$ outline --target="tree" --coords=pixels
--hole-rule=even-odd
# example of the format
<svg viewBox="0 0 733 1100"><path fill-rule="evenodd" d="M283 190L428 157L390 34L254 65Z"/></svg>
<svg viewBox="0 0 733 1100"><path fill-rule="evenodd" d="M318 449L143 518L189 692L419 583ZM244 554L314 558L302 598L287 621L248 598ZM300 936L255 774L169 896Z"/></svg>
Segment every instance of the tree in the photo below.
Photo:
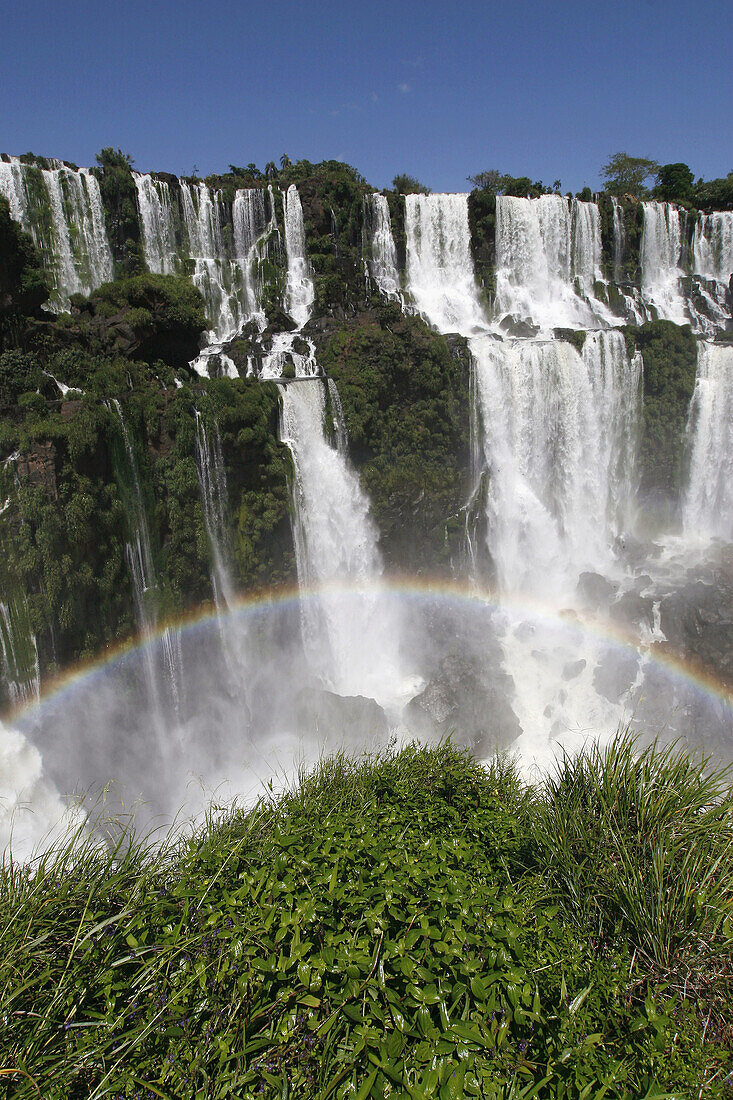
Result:
<svg viewBox="0 0 733 1100"><path fill-rule="evenodd" d="M497 169L490 169L478 173L474 176L467 177L467 181L475 188L495 194L501 193L502 187L502 182L504 177Z"/></svg>
<svg viewBox="0 0 733 1100"><path fill-rule="evenodd" d="M399 194L430 194L430 189L418 181L415 177L405 174L397 174L392 181L392 188Z"/></svg>
<svg viewBox="0 0 733 1100"><path fill-rule="evenodd" d="M688 165L679 162L660 166L657 173L657 185L653 190L654 197L662 201L671 202L693 202L693 192L694 176Z"/></svg>
<svg viewBox="0 0 733 1100"><path fill-rule="evenodd" d="M278 171L277 167L274 161L269 161L265 167L265 177L269 180L277 179Z"/></svg>
<svg viewBox="0 0 733 1100"><path fill-rule="evenodd" d="M97 163L101 168L106 170L121 169L128 171L133 167L134 159L129 154L118 148L116 150L112 147L104 147L96 156Z"/></svg>
<svg viewBox="0 0 733 1100"><path fill-rule="evenodd" d="M290 167L292 163L288 155L285 152L280 158L280 165L283 170Z"/></svg>
<svg viewBox="0 0 733 1100"><path fill-rule="evenodd" d="M529 177L513 177L507 174L503 174L495 169L478 172L476 175L467 177L468 181L477 189L489 194L519 197L536 197L559 190L560 184L559 180L554 181L553 188L548 188L540 181L533 182Z"/></svg>
<svg viewBox="0 0 733 1100"><path fill-rule="evenodd" d="M605 189L609 194L619 197L626 195L631 195L639 199L648 197L650 193L649 189L646 185L646 180L656 175L659 167L656 161L642 157L633 157L624 152L618 152L610 157L608 162L602 167L602 176L606 179Z"/></svg>
<svg viewBox="0 0 733 1100"><path fill-rule="evenodd" d="M140 249L140 228L137 204L137 192L132 173L133 158L122 150L105 147L95 157L100 168L94 170L99 181L108 235L117 271L128 275L136 273L142 268L142 257Z"/></svg>

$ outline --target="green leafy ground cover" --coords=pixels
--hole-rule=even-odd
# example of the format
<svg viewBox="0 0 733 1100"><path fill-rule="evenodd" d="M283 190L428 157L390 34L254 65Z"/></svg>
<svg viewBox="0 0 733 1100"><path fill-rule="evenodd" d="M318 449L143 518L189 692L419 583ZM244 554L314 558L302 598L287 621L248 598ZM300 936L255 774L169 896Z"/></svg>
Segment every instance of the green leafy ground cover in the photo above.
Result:
<svg viewBox="0 0 733 1100"><path fill-rule="evenodd" d="M192 837L161 845L122 838L113 851L79 840L30 867L6 866L0 884L0 1094L10 1097L358 1097L647 1098L733 1095L731 1013L732 871L729 844L733 799L723 783L683 757L653 749L636 758L631 743L622 739L606 752L590 750L539 789L527 789L504 760L484 768L449 744L433 749L410 748L365 760L328 759L285 797L267 799L251 811L219 813Z"/></svg>

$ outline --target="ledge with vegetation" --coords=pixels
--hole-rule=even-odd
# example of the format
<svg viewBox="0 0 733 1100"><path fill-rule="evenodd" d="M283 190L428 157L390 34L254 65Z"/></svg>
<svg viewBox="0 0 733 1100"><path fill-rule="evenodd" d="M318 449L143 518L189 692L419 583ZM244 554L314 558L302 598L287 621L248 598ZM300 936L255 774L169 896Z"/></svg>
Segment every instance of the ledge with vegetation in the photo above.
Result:
<svg viewBox="0 0 733 1100"><path fill-rule="evenodd" d="M537 788L524 786L508 761L496 758L486 768L448 743L432 749L411 747L358 761L328 758L289 794L267 797L251 810L216 812L196 834L160 844L122 834L111 850L81 836L29 866L4 866L0 934L0 1095L65 1100L72 1097L236 1097L551 1098L730 1097L733 1093L733 865L730 848L733 801L726 779L671 749L650 748L639 754L623 736L606 749L589 748Z"/></svg>

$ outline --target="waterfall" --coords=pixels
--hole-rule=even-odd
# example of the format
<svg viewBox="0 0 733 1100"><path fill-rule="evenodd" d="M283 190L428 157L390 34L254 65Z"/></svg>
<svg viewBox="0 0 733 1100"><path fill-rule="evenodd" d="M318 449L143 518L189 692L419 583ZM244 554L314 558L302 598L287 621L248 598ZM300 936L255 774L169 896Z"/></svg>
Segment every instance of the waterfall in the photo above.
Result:
<svg viewBox="0 0 733 1100"><path fill-rule="evenodd" d="M210 439L201 413L195 409L196 431L196 460L206 528L211 552L213 594L217 610L221 612L234 606L234 588L230 571L227 519L227 488L218 423L213 418L213 429Z"/></svg>
<svg viewBox="0 0 733 1100"><path fill-rule="evenodd" d="M136 187L145 259L149 270L157 274L177 274L180 269L180 258L177 246L169 184L167 182L153 179L150 175L133 173Z"/></svg>
<svg viewBox="0 0 733 1100"><path fill-rule="evenodd" d="M717 537L733 542L733 347L700 341L698 345L698 365L696 386L691 403L688 430L691 454L688 486L683 507L683 528L686 536L693 539Z"/></svg>
<svg viewBox="0 0 733 1100"><path fill-rule="evenodd" d="M162 274L174 274L180 271L186 258L194 263L193 281L204 297L212 326L208 336L210 344L219 345L237 334L250 319L256 318L261 327L265 324L261 308L262 287L257 266L259 246L271 227L266 216L264 192L260 189L241 189L236 192L231 211L231 227L228 223L227 210L221 192L213 192L203 181L195 185L180 181L180 216L172 199L168 183L135 173L135 177L145 258L150 271ZM176 227L182 219L186 240L179 243L180 233ZM216 346L203 359L220 352ZM239 377L235 367L232 376ZM231 228L231 240L226 235Z"/></svg>
<svg viewBox="0 0 733 1100"><path fill-rule="evenodd" d="M728 211L709 214L699 214L695 226L693 237L693 260L695 273L717 280L727 285L733 273L733 212Z"/></svg>
<svg viewBox="0 0 733 1100"><path fill-rule="evenodd" d="M9 702L14 706L37 700L40 696L40 673L36 637L32 630L26 597L8 597L0 602L0 657L2 661L2 675L6 686Z"/></svg>
<svg viewBox="0 0 733 1100"><path fill-rule="evenodd" d="M497 319L510 318L536 325L542 332L551 332L554 327L589 328L616 323L609 310L593 297L594 283L602 278L600 215L596 204L568 200L560 195L544 195L534 199L498 196L496 210L496 299L495 312Z"/></svg>
<svg viewBox="0 0 733 1100"><path fill-rule="evenodd" d="M593 297L595 283L602 280L602 246L600 212L597 204L573 199L572 208L573 273L584 294L589 297Z"/></svg>
<svg viewBox="0 0 733 1100"><path fill-rule="evenodd" d="M241 283L232 280L238 271L225 259L223 242L220 192L213 193L202 181L194 187L181 180L180 187L183 216L188 238L188 254L194 262L193 281L205 299L212 328L208 335L208 343L221 343L234 336L240 327L240 313L238 302L243 290Z"/></svg>
<svg viewBox="0 0 733 1100"><path fill-rule="evenodd" d="M302 625L307 656L327 688L344 695L369 695L384 705L392 703L404 693L406 683L399 651L399 624L378 588L383 565L377 546L378 533L369 513L369 503L344 453L329 443L324 432L325 392L323 381L315 380L282 386L282 440L290 447L295 471L293 526L299 584L302 595Z"/></svg>
<svg viewBox="0 0 733 1100"><path fill-rule="evenodd" d="M242 272L245 294L244 308L248 318L257 317L259 327L264 327L265 319L261 304L262 290L262 281L258 267L259 251L262 240L275 230L274 207L272 220L267 220L264 191L260 189L241 189L236 192L232 210L234 247L236 261Z"/></svg>
<svg viewBox="0 0 733 1100"><path fill-rule="evenodd" d="M125 546L125 552L132 579L137 621L140 632L146 642L151 643L156 634L158 614L157 602L158 588L151 547L149 530L133 446L119 401L113 398L111 404L119 420L122 436L131 492L127 509L130 537ZM180 687L182 681L181 668L180 631L167 627L161 635L161 646L168 693L178 711ZM151 703L157 720L162 722L163 706L155 654L151 644L144 645L147 680Z"/></svg>
<svg viewBox="0 0 733 1100"><path fill-rule="evenodd" d="M684 273L680 267L682 240L679 209L673 204L655 202L643 202L643 229L641 246L642 290L643 297L656 309L659 317L680 324L690 323L681 290L680 281Z"/></svg>
<svg viewBox="0 0 733 1100"><path fill-rule="evenodd" d="M312 306L315 299L315 290L305 249L305 234L302 207L297 187L293 184L283 193L285 245L288 263L285 308L300 329L309 319Z"/></svg>
<svg viewBox="0 0 733 1100"><path fill-rule="evenodd" d="M470 332L485 328L486 321L479 304L470 248L467 194L447 194L443 195L406 195L405 200L405 213L407 244L407 279L410 292L419 311L443 332L455 331Z"/></svg>
<svg viewBox="0 0 733 1100"><path fill-rule="evenodd" d="M389 206L385 195L375 192L365 198L366 211L371 228L371 236L370 243L371 257L368 263L369 274L382 294L391 299L402 301L399 272L397 266L396 246L393 239Z"/></svg>
<svg viewBox="0 0 733 1100"><path fill-rule="evenodd" d="M616 284L624 283L623 272L623 261L626 244L626 234L623 208L616 198L612 196L613 216L613 257L614 279Z"/></svg>
<svg viewBox="0 0 733 1100"><path fill-rule="evenodd" d="M501 343L487 337L472 344L476 362L476 386L489 486L487 513L490 549L502 590L571 599L580 572L611 566L613 541L624 527L634 490L634 441L638 412L641 363L637 355L629 362L623 336L614 332L589 332L581 355L567 341Z"/></svg>
<svg viewBox="0 0 733 1100"><path fill-rule="evenodd" d="M113 279L113 260L106 232L101 194L98 181L89 169L74 170L54 161L52 168L42 169L11 157L10 161L0 161L0 192L8 198L12 217L31 235L50 274L52 286L50 307L58 311L68 310L70 296L75 293L87 295L103 283Z"/></svg>
<svg viewBox="0 0 733 1100"><path fill-rule="evenodd" d="M622 705L610 702L595 689L595 671L607 656L604 646L581 629L559 629L561 611L577 604L576 584L581 571L618 570L613 543L629 521L636 483L635 444L640 403L641 356L629 360L623 334L610 330L587 332L581 352L565 340L500 340L477 320L481 315L473 274L465 197L437 195L407 203L408 291L431 322L443 331L455 329L467 336L474 361L472 389L476 474L487 474L486 513L488 548L500 591L511 600L544 601L549 613L497 611L494 621L501 643L504 667L515 683L513 706L523 732L515 746L524 760L549 764L556 740L572 752L591 731L597 736L612 734L623 716ZM570 285L570 278L587 279L598 270L597 219L578 203L575 237L571 205L556 195L537 200L497 199L497 297L508 310L525 301L532 317L557 325L557 305L567 322L592 312Z"/></svg>

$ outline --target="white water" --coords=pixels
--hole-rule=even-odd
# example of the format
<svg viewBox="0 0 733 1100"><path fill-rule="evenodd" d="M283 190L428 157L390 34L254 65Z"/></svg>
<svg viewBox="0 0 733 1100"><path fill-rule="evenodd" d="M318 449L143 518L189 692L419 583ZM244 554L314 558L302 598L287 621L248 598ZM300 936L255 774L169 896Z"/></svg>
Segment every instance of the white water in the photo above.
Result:
<svg viewBox="0 0 733 1100"><path fill-rule="evenodd" d="M282 438L291 450L296 476L294 488L294 529L299 585L302 593L302 624L306 651L313 667L326 686L339 694L372 696L383 706L394 706L411 684L403 669L399 623L387 601L378 594L383 567L377 546L378 532L370 516L368 501L344 453L330 444L324 435L325 391L323 381L315 380L283 386ZM335 591L311 591L332 585Z"/></svg>
<svg viewBox="0 0 733 1100"><path fill-rule="evenodd" d="M720 346L701 340L698 344L698 364L697 379L690 410L689 433L691 449L689 481L683 508L683 525L686 538L697 540L718 537L733 542L733 346Z"/></svg>
<svg viewBox="0 0 733 1100"><path fill-rule="evenodd" d="M50 304L55 310L68 310L70 296L76 292L86 295L113 277L113 262L106 231L99 183L91 171L85 168L73 170L55 161L53 168L40 170L13 157L10 162L0 161L0 192L9 199L11 215L32 237L50 274L53 288Z"/></svg>
<svg viewBox="0 0 733 1100"><path fill-rule="evenodd" d="M372 254L368 264L369 274L385 297L402 302L402 296L397 261L396 249L393 236L388 202L384 195L376 192L364 199L368 206L372 230L370 244Z"/></svg>
<svg viewBox="0 0 733 1100"><path fill-rule="evenodd" d="M626 235L623 208L615 197L612 197L613 213L613 231L614 249L613 253L614 275L614 279L617 284L623 282L623 262L626 240Z"/></svg>
<svg viewBox="0 0 733 1100"><path fill-rule="evenodd" d="M158 613L157 601L158 589L151 547L148 523L142 496L134 450L119 401L113 398L112 405L119 419L129 471L129 485L132 489L132 509L129 515L132 541L126 543L126 556L132 579L138 626L143 638L151 642L156 632ZM164 707L167 695L171 698L177 711L182 680L181 670L180 633L177 629L166 628L161 637L165 682L161 685L152 644L144 646L146 672L151 703L156 719L162 728L164 722Z"/></svg>
<svg viewBox="0 0 733 1100"><path fill-rule="evenodd" d="M572 601L578 573L612 568L612 542L624 527L634 489L634 440L639 404L640 359L628 360L623 335L612 332L588 333L582 356L566 341L505 343L486 338L471 345L476 357L476 388L483 433L484 458L489 475L488 511L489 545L502 591L527 593L558 601Z"/></svg>
<svg viewBox="0 0 733 1100"><path fill-rule="evenodd" d="M305 232L301 202L295 185L291 185L283 194L287 272L284 307L297 325L296 331L275 334L261 368L260 377L264 379L280 379L283 375L286 364L291 363L297 378L317 376L320 372L315 355L315 347L311 339L300 336L300 331L309 319L315 298L315 289L305 247ZM307 351L295 349L296 340L305 343Z"/></svg>
<svg viewBox="0 0 733 1100"><path fill-rule="evenodd" d="M525 764L548 762L557 740L570 749L587 737L612 735L623 715L623 706L604 699L595 688L594 675L605 650L584 629L559 631L558 617L577 604L576 587L580 571L617 570L612 543L628 521L635 485L635 440L640 401L640 356L629 362L622 334L611 331L588 332L581 355L569 342L544 340L502 341L480 326L481 312L473 278L466 197L434 195L427 204L421 197L407 203L408 288L418 307L442 332L454 328L468 337L476 368L473 387L480 467L488 473L487 510L488 547L501 593L514 600L543 601L548 616L531 612L497 617L505 668L515 682L514 710L524 731L516 746ZM562 319L578 321L588 307L569 285L573 269L587 281L597 270L596 219L581 209L575 257L569 204L550 195L549 200L501 200L497 207L497 249L504 265L502 293L505 308L515 312L517 303L526 302L531 318L558 324L558 310L566 309Z"/></svg>
<svg viewBox="0 0 733 1100"><path fill-rule="evenodd" d="M196 459L205 523L210 545L212 572L212 587L217 610L222 611L233 607L235 594L231 573L227 520L228 493L218 425L214 417L213 428L210 436L200 412L195 409L196 429Z"/></svg>
<svg viewBox="0 0 733 1100"><path fill-rule="evenodd" d="M22 600L9 598L0 602L0 653L2 678L5 682L10 703L14 706L36 700L40 697L40 673L36 638L31 627L27 600L24 596Z"/></svg>
<svg viewBox="0 0 733 1100"><path fill-rule="evenodd" d="M541 333L551 333L554 327L589 328L619 323L605 306L594 298L594 283L602 279L600 215L596 204L567 199L558 195L545 195L534 199L498 196L496 208L496 319L511 318L538 326Z"/></svg>
<svg viewBox="0 0 733 1100"><path fill-rule="evenodd" d="M695 226L693 237L693 257L695 273L720 281L727 285L733 273L733 211L699 214Z"/></svg>
<svg viewBox="0 0 733 1100"><path fill-rule="evenodd" d="M301 201L296 187L293 183L283 195L285 244L288 264L285 308L299 328L303 327L309 318L315 296L315 290L305 249L305 234Z"/></svg>
<svg viewBox="0 0 733 1100"><path fill-rule="evenodd" d="M682 241L679 209L672 204L656 202L643 203L644 220L641 246L642 290L643 297L656 309L659 317L680 324L688 324L690 320L681 290L680 281L684 273L680 267Z"/></svg>
<svg viewBox="0 0 733 1100"><path fill-rule="evenodd" d="M213 192L203 181L193 186L184 181L180 183L181 214L177 215L168 184L146 175L135 174L145 258L150 271L161 274L178 273L185 258L194 261L193 281L204 296L212 326L208 334L209 344L214 346L197 366L206 375L206 360L219 351L217 346L236 335L249 320L256 319L260 327L265 326L260 304L262 287L257 264L262 239L268 235L271 225L266 217L264 192L260 189L241 189L236 192L231 211L231 241L226 238L227 209L220 192ZM176 228L180 221L184 232Z"/></svg>
<svg viewBox="0 0 733 1100"><path fill-rule="evenodd" d="M83 826L84 814L78 807L66 804L54 787L44 776L41 755L20 731L0 722L0 860L6 860L10 855L14 861L27 861L37 852L63 840L72 831Z"/></svg>
<svg viewBox="0 0 733 1100"><path fill-rule="evenodd" d="M180 260L174 227L170 190L167 182L153 179L149 174L133 173L136 187L145 259L149 270L157 274L176 274L180 269Z"/></svg>
<svg viewBox="0 0 733 1100"><path fill-rule="evenodd" d="M466 335L485 329L486 319L479 303L470 249L468 226L467 196L463 194L407 195L405 199L405 213L407 245L406 263L408 289L419 311L442 332L459 331Z"/></svg>

